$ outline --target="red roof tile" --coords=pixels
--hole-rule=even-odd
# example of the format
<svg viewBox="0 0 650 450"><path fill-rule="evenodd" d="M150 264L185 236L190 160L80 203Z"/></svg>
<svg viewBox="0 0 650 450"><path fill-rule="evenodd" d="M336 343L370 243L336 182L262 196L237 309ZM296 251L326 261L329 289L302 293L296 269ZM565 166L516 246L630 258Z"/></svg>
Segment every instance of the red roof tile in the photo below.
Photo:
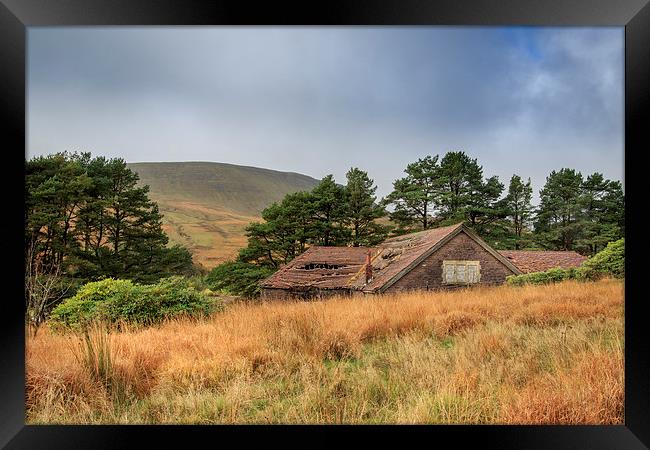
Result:
<svg viewBox="0 0 650 450"><path fill-rule="evenodd" d="M509 260L524 273L544 271L553 268L570 268L579 266L588 258L573 251L526 251L504 250L499 252Z"/></svg>

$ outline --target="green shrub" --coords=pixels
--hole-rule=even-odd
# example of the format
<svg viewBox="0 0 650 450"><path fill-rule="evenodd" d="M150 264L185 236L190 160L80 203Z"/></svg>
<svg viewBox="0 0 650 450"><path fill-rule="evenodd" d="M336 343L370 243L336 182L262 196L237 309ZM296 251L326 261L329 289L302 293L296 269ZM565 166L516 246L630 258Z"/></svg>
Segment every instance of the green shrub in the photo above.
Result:
<svg viewBox="0 0 650 450"><path fill-rule="evenodd" d="M257 297L261 291L259 282L272 274L274 270L239 261L222 263L213 269L205 278L206 283L211 290L221 290L235 295L239 295L250 298Z"/></svg>
<svg viewBox="0 0 650 450"><path fill-rule="evenodd" d="M591 279L598 278L606 275L618 278L623 278L625 274L625 248L624 237L616 241L608 243L605 249L595 255L583 264L582 268L585 276Z"/></svg>
<svg viewBox="0 0 650 450"><path fill-rule="evenodd" d="M134 324L147 325L158 323L165 319L182 315L195 317L209 314L222 308L221 304L206 293L198 290L191 286L189 280L179 276L161 279L157 284L140 285L127 280L106 279L101 281L88 283L80 288L76 295L56 307L50 315L50 324L55 328L84 328L92 321L102 321L112 324L123 322Z"/></svg>
<svg viewBox="0 0 650 450"><path fill-rule="evenodd" d="M206 270L206 274L201 275L186 276L185 278L188 283L188 285L199 291L203 291L209 287L205 280L205 276L209 273Z"/></svg>
<svg viewBox="0 0 650 450"><path fill-rule="evenodd" d="M536 272L519 275L508 276L506 279L507 284L518 286L526 284L544 284L558 282L570 279L581 278L578 274L578 269L572 268L567 269L559 268L554 268L543 272Z"/></svg>
<svg viewBox="0 0 650 450"><path fill-rule="evenodd" d="M100 281L88 283L80 287L74 296L64 301L52 310L50 317L50 322L57 326L72 327L76 328L87 324L105 314L106 309L106 305L114 296L123 295L133 289L134 285L130 280L119 280L108 278Z"/></svg>

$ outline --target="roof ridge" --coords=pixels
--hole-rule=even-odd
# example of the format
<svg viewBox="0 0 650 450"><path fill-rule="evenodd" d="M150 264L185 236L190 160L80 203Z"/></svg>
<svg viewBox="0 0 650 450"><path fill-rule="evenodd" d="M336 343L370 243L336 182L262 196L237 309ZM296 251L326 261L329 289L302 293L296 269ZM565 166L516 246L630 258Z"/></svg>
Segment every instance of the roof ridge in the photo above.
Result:
<svg viewBox="0 0 650 450"><path fill-rule="evenodd" d="M401 239L407 239L415 235L422 235L434 232L439 232L440 230L447 229L451 232L457 228L464 226L464 222L462 221L455 224L442 226L439 227L429 228L400 235L394 236L383 241L379 245L386 242L392 242L397 241Z"/></svg>
<svg viewBox="0 0 650 450"><path fill-rule="evenodd" d="M443 230L442 235L437 237L434 242L423 239L418 243L418 247L423 247L414 255L414 258L398 271L382 282L381 284L371 288L371 291L377 290L380 292L386 289L396 282L422 260L438 249L442 245L459 233L465 231L471 238L476 239L470 233L468 227L462 222L450 226L434 228L421 231L438 231ZM401 253L395 260L391 260L387 267L390 267L403 257ZM506 259L501 255L502 258Z"/></svg>

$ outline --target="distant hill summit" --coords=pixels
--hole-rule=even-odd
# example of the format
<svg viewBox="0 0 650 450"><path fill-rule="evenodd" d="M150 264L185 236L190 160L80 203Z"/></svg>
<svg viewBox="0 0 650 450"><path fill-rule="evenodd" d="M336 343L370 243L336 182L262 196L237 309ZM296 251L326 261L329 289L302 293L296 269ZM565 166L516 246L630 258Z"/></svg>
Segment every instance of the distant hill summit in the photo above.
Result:
<svg viewBox="0 0 650 450"><path fill-rule="evenodd" d="M154 162L150 163L131 163L127 165L139 174L141 182L150 186L153 194L187 200L199 200L224 207L234 211L256 215L273 202L280 200L288 193L311 189L320 181L311 177L296 173L223 163L203 162Z"/></svg>
<svg viewBox="0 0 650 450"><path fill-rule="evenodd" d="M262 210L274 202L280 200L288 193L312 189L320 180L301 174L225 163L203 162L148 162L127 164L140 176L140 184L150 186L150 197L158 203L164 216L164 227L171 241L183 244L193 252L195 261L209 268L235 256L240 248L246 245L245 226L253 220L259 220Z"/></svg>

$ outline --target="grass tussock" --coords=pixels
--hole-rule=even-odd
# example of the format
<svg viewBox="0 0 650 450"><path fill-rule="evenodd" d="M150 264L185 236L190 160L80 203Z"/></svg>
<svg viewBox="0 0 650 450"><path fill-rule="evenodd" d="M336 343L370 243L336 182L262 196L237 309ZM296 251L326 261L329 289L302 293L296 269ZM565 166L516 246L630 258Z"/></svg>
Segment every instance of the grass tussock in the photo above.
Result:
<svg viewBox="0 0 650 450"><path fill-rule="evenodd" d="M156 327L109 332L98 326L85 335L42 333L27 342L27 423L511 423L623 423L623 282L614 279L590 283L566 282L554 285L513 287L484 287L453 292L416 292L379 297L335 298L324 302L294 303L236 304L206 320L170 320Z"/></svg>

